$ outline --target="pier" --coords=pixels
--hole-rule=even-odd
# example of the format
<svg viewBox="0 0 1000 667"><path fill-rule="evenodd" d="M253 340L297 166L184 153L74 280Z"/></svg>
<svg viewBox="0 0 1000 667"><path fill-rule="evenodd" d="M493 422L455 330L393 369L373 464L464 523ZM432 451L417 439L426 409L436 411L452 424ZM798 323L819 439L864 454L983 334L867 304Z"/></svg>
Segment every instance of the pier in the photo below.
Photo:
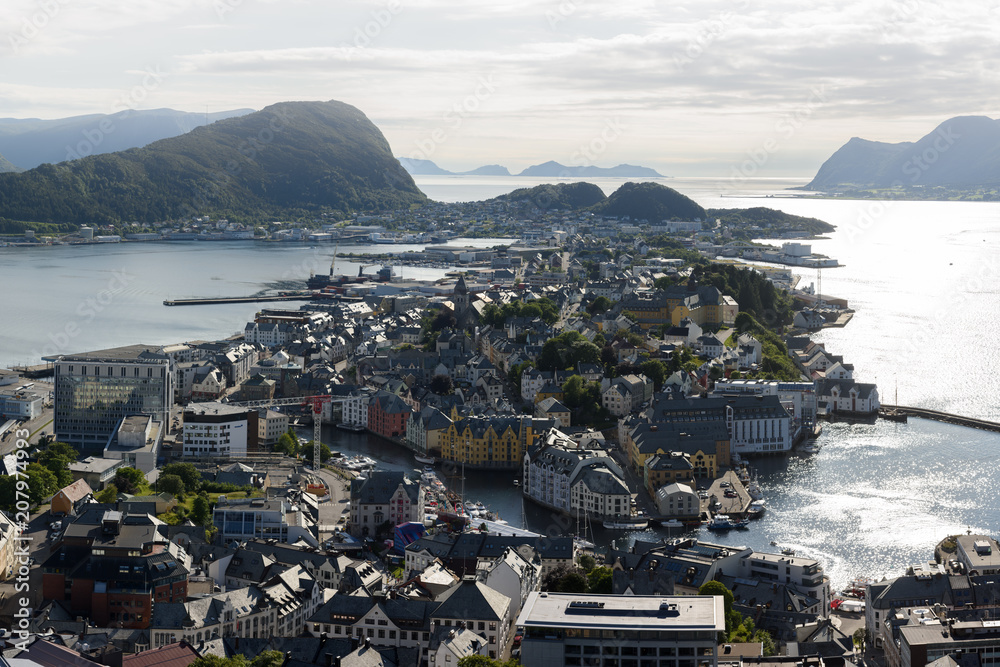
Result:
<svg viewBox="0 0 1000 667"><path fill-rule="evenodd" d="M298 294L272 295L242 297L191 298L185 299L164 300L162 305L169 306L202 305L209 305L264 302L291 301L311 301L314 297L313 293L302 293Z"/></svg>
<svg viewBox="0 0 1000 667"><path fill-rule="evenodd" d="M883 404L882 408L904 415L923 418L963 426L996 432L1000 432L1000 423L968 417L929 409L895 405Z"/></svg>

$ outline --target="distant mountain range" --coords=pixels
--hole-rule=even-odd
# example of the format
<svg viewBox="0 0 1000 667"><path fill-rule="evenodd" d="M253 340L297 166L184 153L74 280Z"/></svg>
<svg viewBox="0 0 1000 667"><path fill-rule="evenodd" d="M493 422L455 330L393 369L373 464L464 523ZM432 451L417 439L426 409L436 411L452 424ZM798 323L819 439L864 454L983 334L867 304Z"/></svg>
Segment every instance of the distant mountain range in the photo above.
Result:
<svg viewBox="0 0 1000 667"><path fill-rule="evenodd" d="M572 178L591 177L655 178L663 176L651 168L623 164L609 168L590 166L574 167L566 166L554 161L550 161L526 168L515 176L546 177L568 177ZM399 161L410 175L470 175L509 176L513 175L505 167L498 165L489 165L469 171L455 172L445 170L429 160L400 157Z"/></svg>
<svg viewBox="0 0 1000 667"><path fill-rule="evenodd" d="M361 111L345 103L333 102L291 102L272 105L261 111L219 121L176 137L160 140L141 148L83 158L54 165L47 163L26 172L0 174L0 217L19 221L91 223L154 222L201 214L225 215L234 220L255 220L279 217L405 208L428 200L393 156L384 136Z"/></svg>
<svg viewBox="0 0 1000 667"><path fill-rule="evenodd" d="M239 109L206 114L163 109L150 110L127 110L110 115L92 114L51 120L0 118L0 153L20 169L30 169L45 163L57 163L86 156L109 153L145 146L155 141L182 135L196 128L221 120L251 114L253 109Z"/></svg>
<svg viewBox="0 0 1000 667"><path fill-rule="evenodd" d="M956 189L965 189L1000 185L1000 121L981 116L964 116L950 119L916 142L888 143L852 138L823 163L813 180L802 189L826 191L900 187L910 188L942 187Z"/></svg>

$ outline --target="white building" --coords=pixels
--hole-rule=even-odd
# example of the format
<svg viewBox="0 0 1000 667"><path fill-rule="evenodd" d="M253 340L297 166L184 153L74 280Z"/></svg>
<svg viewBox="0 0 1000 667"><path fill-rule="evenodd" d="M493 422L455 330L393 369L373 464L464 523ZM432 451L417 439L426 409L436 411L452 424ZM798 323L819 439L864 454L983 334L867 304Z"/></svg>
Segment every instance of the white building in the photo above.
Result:
<svg viewBox="0 0 1000 667"><path fill-rule="evenodd" d="M551 667L555 665L614 664L634 664L679 665L689 661L689 667L718 667L718 633L725 629L725 617L722 598L718 596L624 596L535 592L531 594L516 622L524 631L521 647L521 664L525 667ZM659 658L650 660L649 656L669 656L666 660ZM640 656L647 656L641 664Z"/></svg>
<svg viewBox="0 0 1000 667"><path fill-rule="evenodd" d="M258 443L261 445L272 445L276 444L283 433L287 432L289 425L289 417L281 412L261 407L258 411Z"/></svg>
<svg viewBox="0 0 1000 667"><path fill-rule="evenodd" d="M524 456L522 467L523 478L522 493L535 502L572 516L582 513L599 519L630 515L631 510L631 495L624 481L624 475L617 463L602 450L581 449L566 436L553 428L541 445L529 447Z"/></svg>
<svg viewBox="0 0 1000 667"><path fill-rule="evenodd" d="M816 559L757 552L753 552L740 559L739 571L734 573L727 569L726 574L738 577L790 585L800 592L821 601L819 606L824 616L828 616L832 597L829 578L825 575L821 563Z"/></svg>
<svg viewBox="0 0 1000 667"><path fill-rule="evenodd" d="M192 404L183 412L183 456L188 457L245 457L249 448L251 411L256 422L256 412L245 408L235 407L220 403L211 402ZM256 425L254 425L253 441L257 436Z"/></svg>
<svg viewBox="0 0 1000 667"><path fill-rule="evenodd" d="M27 420L37 418L41 413L44 400L43 396L34 392L19 388L19 389L0 391L0 417L7 419L18 419Z"/></svg>

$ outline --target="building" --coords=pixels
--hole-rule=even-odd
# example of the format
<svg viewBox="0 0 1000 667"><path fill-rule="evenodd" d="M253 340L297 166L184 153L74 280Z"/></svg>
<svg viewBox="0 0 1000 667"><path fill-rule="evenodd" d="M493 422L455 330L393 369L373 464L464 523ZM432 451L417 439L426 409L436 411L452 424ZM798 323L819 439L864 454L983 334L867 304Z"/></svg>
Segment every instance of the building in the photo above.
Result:
<svg viewBox="0 0 1000 667"><path fill-rule="evenodd" d="M302 510L295 511L285 499L271 499L257 498L233 500L221 495L213 513L213 523L218 529L222 540L244 541L254 539L273 539L281 542L294 543L301 539L313 546L317 546L317 541L311 530L312 523L307 521Z"/></svg>
<svg viewBox="0 0 1000 667"><path fill-rule="evenodd" d="M825 574L820 562L811 558L757 552L753 552L740 559L738 572L726 571L730 575L746 579L754 579L769 583L776 583L790 586L798 592L818 600L822 617L828 615L832 598L829 579Z"/></svg>
<svg viewBox="0 0 1000 667"><path fill-rule="evenodd" d="M424 492L419 483L411 481L401 472L373 471L366 478L353 480L351 486L350 515L349 525L351 534L358 536L374 535L378 528L387 522L391 528L406 522L424 523Z"/></svg>
<svg viewBox="0 0 1000 667"><path fill-rule="evenodd" d="M56 516L65 516L75 515L84 508L86 504L93 499L93 491L90 485L83 479L78 479L71 484L58 491L52 498L50 509L50 513Z"/></svg>
<svg viewBox="0 0 1000 667"><path fill-rule="evenodd" d="M14 419L29 420L38 417L41 413L44 400L43 396L23 388L0 391L0 419Z"/></svg>
<svg viewBox="0 0 1000 667"><path fill-rule="evenodd" d="M678 451L660 455L655 455L646 459L642 468L644 486L651 497L656 497L658 490L669 484L680 483L690 488L694 486L693 477L694 467L689 457L683 452Z"/></svg>
<svg viewBox="0 0 1000 667"><path fill-rule="evenodd" d="M147 473L155 470L162 442L163 430L162 424L156 421L149 415L132 415L124 418L121 423L112 442L108 444L103 453L104 458L116 458L122 460L125 466L133 467Z"/></svg>
<svg viewBox="0 0 1000 667"><path fill-rule="evenodd" d="M628 516L631 512L631 496L620 467L604 450L581 449L567 437L553 429L541 445L529 447L524 455L522 493L535 502L574 517L582 515L600 519Z"/></svg>
<svg viewBox="0 0 1000 667"><path fill-rule="evenodd" d="M792 418L776 395L694 398L672 398L659 393L641 419L624 422L627 426L644 422L649 425L671 424L682 432L695 431L701 423L712 422L723 425L729 431L731 451L742 455L786 452L792 448ZM636 456L632 456L636 469L641 465ZM721 461L722 466L729 461Z"/></svg>
<svg viewBox="0 0 1000 667"><path fill-rule="evenodd" d="M16 569L21 563L17 552L19 545L17 538L20 532L16 523L2 511L0 511L0 581L13 577Z"/></svg>
<svg viewBox="0 0 1000 667"><path fill-rule="evenodd" d="M378 435L390 438L398 438L405 437L408 423L412 412L411 408L400 396L384 391L374 393L368 406L368 413L367 428Z"/></svg>
<svg viewBox="0 0 1000 667"><path fill-rule="evenodd" d="M674 519L698 519L700 512L700 499L690 485L672 483L661 487L655 491L654 498L658 512L662 515Z"/></svg>
<svg viewBox="0 0 1000 667"><path fill-rule="evenodd" d="M307 628L313 637L326 636L334 639L355 638L376 647L386 646L419 649L420 665L430 665L431 655L449 655L437 652L440 642L448 640L452 631L468 630L475 633L486 646L485 654L492 658L505 659L509 654L509 647L512 636L508 597L467 576L434 600L387 599L382 597L335 595L309 619Z"/></svg>
<svg viewBox="0 0 1000 667"><path fill-rule="evenodd" d="M154 347L138 345L59 357L54 364L54 430L56 440L65 442L82 452L103 450L115 434L124 416L140 414L153 415L163 424L174 397L173 381L174 375L170 359Z"/></svg>
<svg viewBox="0 0 1000 667"><path fill-rule="evenodd" d="M85 617L99 627L148 629L155 603L182 602L186 599L191 558L183 549L158 532L159 522L149 515L127 515L120 511L108 510L104 505L95 505L65 527L61 539L52 547L51 554L42 565L42 586L44 599L66 602L71 612Z"/></svg>
<svg viewBox="0 0 1000 667"><path fill-rule="evenodd" d="M88 457L81 460L70 463L68 467L75 481L82 479L96 492L104 489L115 476L117 470L124 466L124 461L118 458L104 458Z"/></svg>
<svg viewBox="0 0 1000 667"><path fill-rule="evenodd" d="M957 540L957 549L956 558L964 567L966 572L984 575L1000 573L1000 549L996 540L985 535L958 535Z"/></svg>
<svg viewBox="0 0 1000 667"><path fill-rule="evenodd" d="M289 430L289 420L288 416L280 412L266 408L257 408L258 418L258 445L265 447L272 446L277 443L281 435Z"/></svg>
<svg viewBox="0 0 1000 667"><path fill-rule="evenodd" d="M245 457L248 451L256 451L258 447L258 412L254 409L231 406L222 403L209 402L188 405L183 414L183 456L188 457L208 458L213 457Z"/></svg>
<svg viewBox="0 0 1000 667"><path fill-rule="evenodd" d="M627 454L631 466L637 472L642 472L647 487L652 486L648 479L659 477L659 467L668 465L662 458L680 454L691 463L691 474L693 478L713 479L718 476L721 467L729 465L731 458L731 436L725 421L712 421L672 423L668 422L652 423L637 418L623 420L619 430L623 451ZM658 468L647 473L646 468L653 457L659 457ZM663 470L663 476L669 476L669 471Z"/></svg>
<svg viewBox="0 0 1000 667"><path fill-rule="evenodd" d="M509 469L521 467L525 448L535 443L539 436L536 426L552 424L547 420L534 420L528 416L461 417L453 410L453 423L440 435L441 455L444 460L477 468L492 468Z"/></svg>
<svg viewBox="0 0 1000 667"><path fill-rule="evenodd" d="M724 295L716 288L709 285L688 285L675 285L666 290L643 293L636 292L625 295L620 302L622 310L635 314L637 325L645 330L665 324L679 325L685 317L700 326L713 325L719 326L733 324L739 312L739 306L732 297Z"/></svg>
<svg viewBox="0 0 1000 667"><path fill-rule="evenodd" d="M627 664L684 665L691 667L718 667L718 634L726 628L722 597L715 596L687 596L681 597L592 595L532 592L515 623L524 630L521 648L521 664L525 667L548 667L552 665L591 665L609 667Z"/></svg>
<svg viewBox="0 0 1000 667"><path fill-rule="evenodd" d="M412 413L410 419L407 424L406 439L407 446L414 451L422 454L431 453L440 454L441 447L440 442L440 435L451 426L453 420L436 408L428 406L417 412Z"/></svg>
<svg viewBox="0 0 1000 667"><path fill-rule="evenodd" d="M571 410L554 397L548 397L539 402L535 406L535 417L554 420L558 428L571 428Z"/></svg>

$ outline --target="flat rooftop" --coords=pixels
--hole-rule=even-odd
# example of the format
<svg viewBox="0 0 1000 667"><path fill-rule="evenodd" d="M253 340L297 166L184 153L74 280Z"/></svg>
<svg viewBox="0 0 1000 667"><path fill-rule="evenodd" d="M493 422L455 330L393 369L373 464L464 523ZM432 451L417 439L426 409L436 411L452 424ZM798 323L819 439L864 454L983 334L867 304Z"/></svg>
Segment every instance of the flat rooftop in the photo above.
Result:
<svg viewBox="0 0 1000 667"><path fill-rule="evenodd" d="M161 355L159 346L154 346L137 344L132 345L67 355L63 355L57 359L68 361L102 361L109 360L132 361L137 360L144 354ZM154 359L150 359L150 361L159 361Z"/></svg>
<svg viewBox="0 0 1000 667"><path fill-rule="evenodd" d="M517 620L517 625L526 627L606 629L611 630L693 631L721 631L726 629L722 597L712 596L629 596L564 594L531 592Z"/></svg>

